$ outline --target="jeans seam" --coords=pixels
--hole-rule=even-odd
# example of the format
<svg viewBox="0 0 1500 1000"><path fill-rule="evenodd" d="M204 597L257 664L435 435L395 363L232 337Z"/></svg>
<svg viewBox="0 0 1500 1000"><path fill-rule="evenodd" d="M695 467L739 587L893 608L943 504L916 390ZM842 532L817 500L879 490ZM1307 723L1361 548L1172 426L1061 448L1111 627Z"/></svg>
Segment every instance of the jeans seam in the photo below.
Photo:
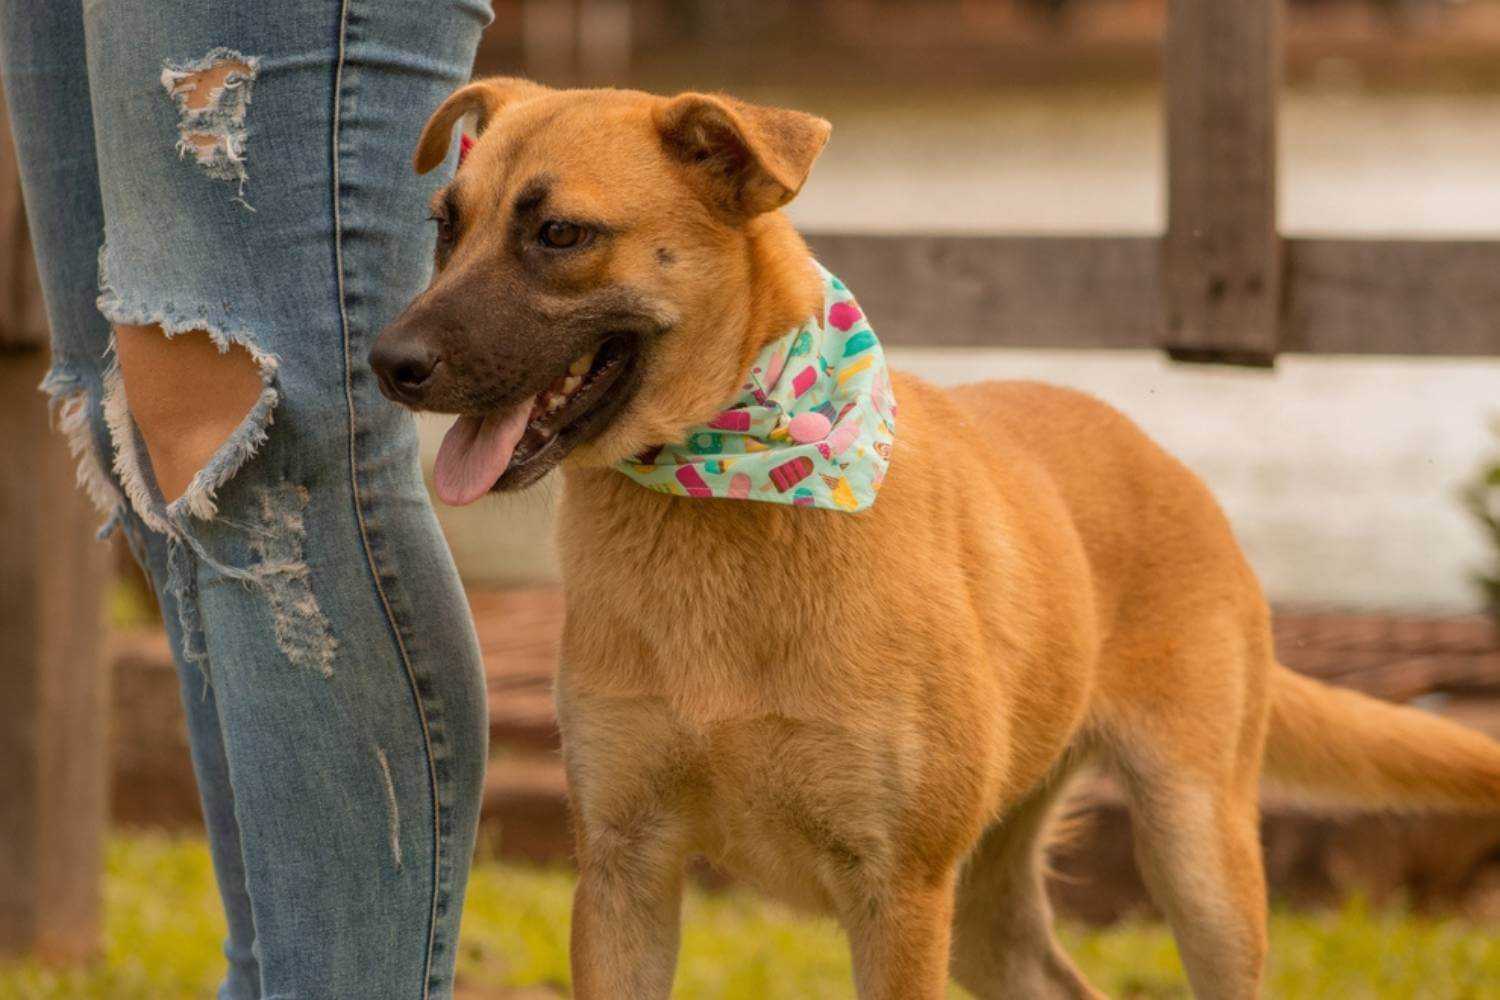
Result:
<svg viewBox="0 0 1500 1000"><path fill-rule="evenodd" d="M373 586L380 601L404 668L421 727L429 777L433 818L433 838L432 887L427 941L422 972L422 1000L429 999L442 869L442 807L429 720L408 650L383 582L371 542L361 494L357 452L357 426L349 318L346 293L342 219L341 150L341 115L344 98L343 87L351 0L340 0L337 57L335 72L331 131L333 234L338 307L343 352L345 392L348 427L350 481L355 515Z"/></svg>

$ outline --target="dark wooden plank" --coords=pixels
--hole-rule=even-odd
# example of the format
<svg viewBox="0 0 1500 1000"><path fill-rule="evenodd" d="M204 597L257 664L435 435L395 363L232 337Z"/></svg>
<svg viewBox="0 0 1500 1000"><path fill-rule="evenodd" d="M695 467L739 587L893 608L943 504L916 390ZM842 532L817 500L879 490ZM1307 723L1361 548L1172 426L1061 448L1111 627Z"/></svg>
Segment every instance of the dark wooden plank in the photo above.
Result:
<svg viewBox="0 0 1500 1000"><path fill-rule="evenodd" d="M59 961L94 956L100 944L102 856L106 817L107 674L103 660L102 591L108 576L108 549L92 537L99 517L75 482L75 464L62 437L52 432L46 400L36 389L47 369L47 327L26 226L18 172L3 98L0 94L0 431L11 442L0 484L0 678L0 870L0 954L30 954Z"/></svg>
<svg viewBox="0 0 1500 1000"><path fill-rule="evenodd" d="M60 435L50 432L46 402L36 389L48 363L44 351L0 351L0 426L10 442L0 486L0 693L0 889L0 953L28 953L51 959L83 958L94 954L100 942L100 886L105 818L106 673L102 653L101 593L108 574L108 549L92 537L99 518L73 480L75 466Z"/></svg>
<svg viewBox="0 0 1500 1000"><path fill-rule="evenodd" d="M1159 241L1133 237L1000 237L814 233L807 238L820 259L850 284L886 343L904 346L1124 349L1160 347ZM1282 348L1289 353L1500 356L1500 242L1472 241L1294 239L1286 241L1286 332Z"/></svg>
<svg viewBox="0 0 1500 1000"><path fill-rule="evenodd" d="M1318 353L1500 356L1500 242L1468 241L1297 239L1288 240L1286 350Z"/></svg>
<svg viewBox="0 0 1500 1000"><path fill-rule="evenodd" d="M523 0L521 7L522 43L526 75L541 82L556 86L572 84L577 77L579 50L579 12L576 2L559 3L554 0Z"/></svg>
<svg viewBox="0 0 1500 1000"><path fill-rule="evenodd" d="M809 244L820 260L849 284L886 343L903 346L1125 348L1157 346L1161 315L1158 240L1148 237L1018 237L832 234L809 234Z"/></svg>
<svg viewBox="0 0 1500 1000"><path fill-rule="evenodd" d="M25 219L19 175L13 147L4 94L0 91L0 350L43 347L47 342L48 330Z"/></svg>
<svg viewBox="0 0 1500 1000"><path fill-rule="evenodd" d="M617 83L626 77L630 68L634 46L634 12L631 0L579 0L577 7L577 50L580 76L582 80L608 86Z"/></svg>
<svg viewBox="0 0 1500 1000"><path fill-rule="evenodd" d="M1179 359L1268 364L1278 349L1281 309L1281 250L1276 228L1276 104L1280 73L1280 0L1169 0L1164 61L1168 155L1168 226L1163 248L1164 348Z"/></svg>

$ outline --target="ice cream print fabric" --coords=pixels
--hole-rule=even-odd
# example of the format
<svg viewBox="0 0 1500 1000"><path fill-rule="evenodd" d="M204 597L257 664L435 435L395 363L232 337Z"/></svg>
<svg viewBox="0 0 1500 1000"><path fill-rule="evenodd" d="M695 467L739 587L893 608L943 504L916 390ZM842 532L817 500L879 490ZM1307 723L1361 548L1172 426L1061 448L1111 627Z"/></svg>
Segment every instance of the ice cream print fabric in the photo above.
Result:
<svg viewBox="0 0 1500 1000"><path fill-rule="evenodd" d="M756 358L736 400L706 425L691 429L683 442L652 448L617 466L623 473L649 489L687 497L751 500L856 512L873 504L887 470L894 437L896 405L883 352L875 334L845 284L818 264L825 294L821 313L767 346Z"/></svg>

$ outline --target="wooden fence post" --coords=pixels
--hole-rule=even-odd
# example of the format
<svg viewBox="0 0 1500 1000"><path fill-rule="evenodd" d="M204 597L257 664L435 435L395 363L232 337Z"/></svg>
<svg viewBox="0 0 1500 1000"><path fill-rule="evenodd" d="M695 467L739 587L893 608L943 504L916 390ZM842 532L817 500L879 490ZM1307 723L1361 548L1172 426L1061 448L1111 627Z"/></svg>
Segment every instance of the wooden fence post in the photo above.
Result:
<svg viewBox="0 0 1500 1000"><path fill-rule="evenodd" d="M0 953L63 960L89 957L100 947L102 854L106 819L107 687L101 597L109 572L108 548L93 538L100 517L75 483L75 465L61 436L50 430L47 404L37 387L47 368L46 331L33 271L8 120L0 94L0 286L0 432L7 442L0 478Z"/></svg>
<svg viewBox="0 0 1500 1000"><path fill-rule="evenodd" d="M579 71L584 82L595 85L610 85L619 83L628 73L633 49L633 9L630 0L580 0L577 23Z"/></svg>
<svg viewBox="0 0 1500 1000"><path fill-rule="evenodd" d="M1270 365L1281 345L1283 257L1276 216L1276 110L1282 57L1280 0L1169 0L1164 66L1168 184L1168 224L1163 246L1164 347L1176 359Z"/></svg>
<svg viewBox="0 0 1500 1000"><path fill-rule="evenodd" d="M523 57L527 74L536 80L555 85L572 83L576 75L579 25L578 0L523 0L521 14Z"/></svg>

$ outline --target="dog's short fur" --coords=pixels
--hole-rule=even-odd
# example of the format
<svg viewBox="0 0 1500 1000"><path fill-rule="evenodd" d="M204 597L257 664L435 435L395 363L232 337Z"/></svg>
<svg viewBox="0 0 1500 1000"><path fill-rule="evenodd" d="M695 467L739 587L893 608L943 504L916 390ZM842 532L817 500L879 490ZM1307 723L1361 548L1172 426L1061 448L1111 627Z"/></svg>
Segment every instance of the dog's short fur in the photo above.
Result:
<svg viewBox="0 0 1500 1000"><path fill-rule="evenodd" d="M859 515L748 502L678 498L643 489L608 465L708 419L731 397L756 351L814 312L822 299L804 244L777 210L800 189L830 129L811 116L697 94L667 98L626 91L560 91L500 78L463 87L435 115L420 141L419 170L441 162L457 118L478 111L481 136L453 184L440 195L439 275L381 341L429 344L444 364L410 405L475 414L517 403L609 337L628 337L629 369L569 438L498 485L524 485L566 455L560 538L568 611L557 693L581 871L572 924L577 997L667 998L673 978L684 862L695 852L774 895L834 914L849 934L861 998L941 998L950 972L978 998L1096 996L1054 940L1039 866L1050 816L1072 772L1089 760L1114 770L1131 799L1141 870L1175 931L1194 991L1201 997L1254 997L1263 975L1266 900L1256 822L1261 769L1315 791L1382 806L1500 806L1500 747L1460 726L1302 679L1275 663L1265 600L1219 508L1199 480L1110 407L1077 392L1018 382L946 390L897 374L897 442L879 502ZM546 219L583 224L589 238L563 252L536 244Z"/></svg>

